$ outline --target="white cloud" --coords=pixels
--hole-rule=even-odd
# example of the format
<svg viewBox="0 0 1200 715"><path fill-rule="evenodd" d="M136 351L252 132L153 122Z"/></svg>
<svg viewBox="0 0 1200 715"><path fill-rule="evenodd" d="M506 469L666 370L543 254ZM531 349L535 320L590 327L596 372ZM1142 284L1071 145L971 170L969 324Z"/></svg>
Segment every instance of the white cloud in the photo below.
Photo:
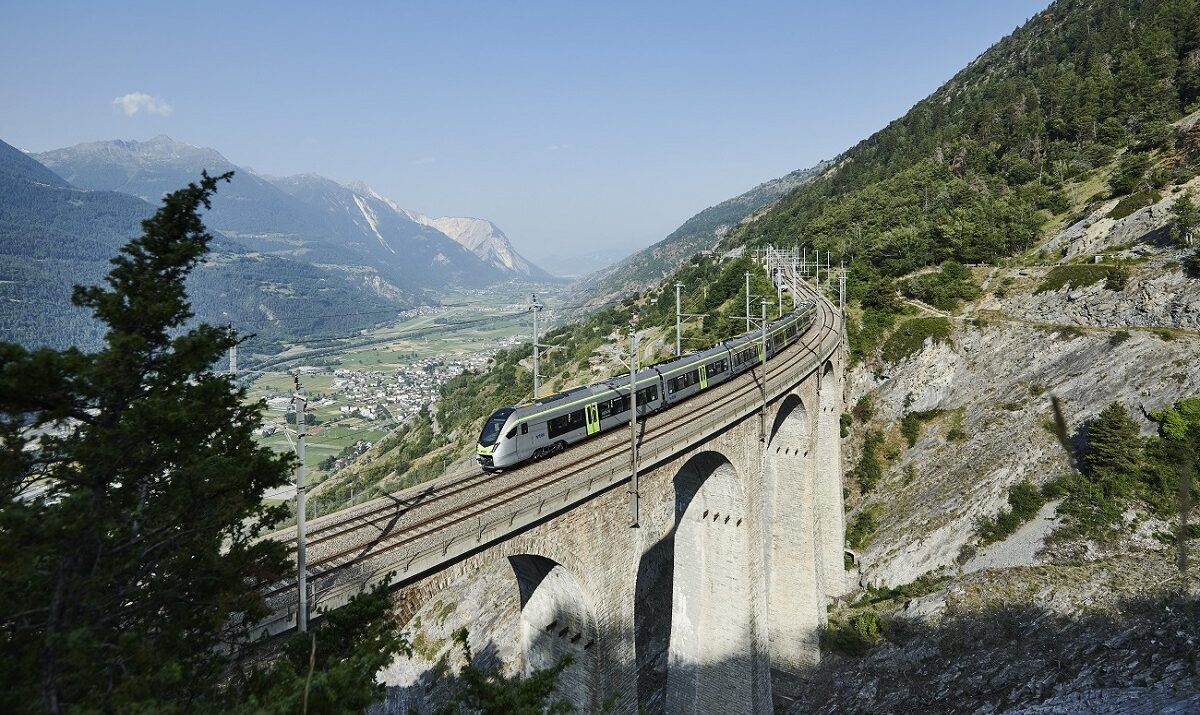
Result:
<svg viewBox="0 0 1200 715"><path fill-rule="evenodd" d="M173 106L165 100L140 92L133 92L117 98L113 100L113 104L119 106L128 117L133 117L141 112L166 116L173 112Z"/></svg>

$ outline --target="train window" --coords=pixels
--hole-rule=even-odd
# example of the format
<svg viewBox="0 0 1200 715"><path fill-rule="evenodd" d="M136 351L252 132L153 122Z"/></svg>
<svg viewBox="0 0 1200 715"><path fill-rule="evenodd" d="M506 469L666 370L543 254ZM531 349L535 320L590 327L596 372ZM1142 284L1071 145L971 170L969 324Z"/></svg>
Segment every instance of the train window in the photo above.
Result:
<svg viewBox="0 0 1200 715"><path fill-rule="evenodd" d="M657 400L659 396L657 384L652 386L638 390L637 393L637 402L638 406L643 406Z"/></svg>
<svg viewBox="0 0 1200 715"><path fill-rule="evenodd" d="M706 374L709 378L724 373L728 368L726 359L720 359L706 366Z"/></svg>
<svg viewBox="0 0 1200 715"><path fill-rule="evenodd" d="M517 429L514 425L514 428L509 431L505 436L506 439L511 439L515 436Z"/></svg>
<svg viewBox="0 0 1200 715"><path fill-rule="evenodd" d="M522 423L521 426L521 434L523 435L528 434L529 428L528 423Z"/></svg>
<svg viewBox="0 0 1200 715"><path fill-rule="evenodd" d="M668 381L668 389L670 393L682 390L698 382L699 378L698 370L694 370L678 376Z"/></svg>
<svg viewBox="0 0 1200 715"><path fill-rule="evenodd" d="M549 437L553 438L581 428L585 425L585 418L583 410L578 410L552 419L547 422Z"/></svg>
<svg viewBox="0 0 1200 715"><path fill-rule="evenodd" d="M735 365L739 366L755 358L757 351L757 347L749 347L734 355L734 361Z"/></svg>
<svg viewBox="0 0 1200 715"><path fill-rule="evenodd" d="M623 413L629 409L629 400L627 396L622 396L598 403L598 408L599 418L602 419Z"/></svg>

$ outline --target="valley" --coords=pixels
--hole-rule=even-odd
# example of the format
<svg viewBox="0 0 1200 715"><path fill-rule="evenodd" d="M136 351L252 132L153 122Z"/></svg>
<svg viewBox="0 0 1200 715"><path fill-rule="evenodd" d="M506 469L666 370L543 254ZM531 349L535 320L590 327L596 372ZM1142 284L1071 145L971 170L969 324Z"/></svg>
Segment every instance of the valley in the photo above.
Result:
<svg viewBox="0 0 1200 715"><path fill-rule="evenodd" d="M295 423L292 402L295 376L300 378L312 421L307 431L306 462L311 484L319 485L329 474L341 469L409 419L435 408L443 384L466 371L483 372L497 351L527 342L531 338L530 293L535 291L544 306L540 321L542 333L553 327L557 308L562 306L560 285L513 285L488 291L463 289L439 296L443 305L405 310L398 320L340 341L285 346L279 354L251 356L249 364L239 356L239 365L250 401L265 401L266 408L258 435L259 442L279 452L293 452ZM285 500L295 493L290 485L265 495L268 501Z"/></svg>

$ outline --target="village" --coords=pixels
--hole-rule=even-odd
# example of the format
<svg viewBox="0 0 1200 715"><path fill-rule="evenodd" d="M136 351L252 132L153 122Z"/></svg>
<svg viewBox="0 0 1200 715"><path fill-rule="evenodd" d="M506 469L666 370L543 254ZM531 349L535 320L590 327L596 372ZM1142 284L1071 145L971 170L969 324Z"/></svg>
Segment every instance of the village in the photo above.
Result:
<svg viewBox="0 0 1200 715"><path fill-rule="evenodd" d="M407 419L430 407L438 399L441 387L448 381L466 371L483 370L498 349L509 347L523 341L521 336L511 336L492 342L492 349L480 351L459 351L416 358L371 369L361 363L351 363L353 367L334 365L305 365L294 368L292 373L299 378L307 402L305 413L310 454L322 470L333 471L345 465ZM267 405L259 431L260 439L278 449L291 450L296 420L296 407L292 376L265 376L257 381L255 396L265 399Z"/></svg>

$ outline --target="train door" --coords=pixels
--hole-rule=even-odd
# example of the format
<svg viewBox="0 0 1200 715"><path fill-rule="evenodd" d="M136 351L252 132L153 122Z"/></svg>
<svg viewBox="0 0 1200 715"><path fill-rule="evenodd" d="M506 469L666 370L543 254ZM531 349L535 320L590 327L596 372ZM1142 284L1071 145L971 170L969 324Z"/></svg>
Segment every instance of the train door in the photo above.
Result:
<svg viewBox="0 0 1200 715"><path fill-rule="evenodd" d="M705 365L701 365L699 369L699 379L700 385L702 390L708 388L708 384Z"/></svg>
<svg viewBox="0 0 1200 715"><path fill-rule="evenodd" d="M589 436L600 432L600 422L598 406L596 403L586 405L585 410L587 433Z"/></svg>

